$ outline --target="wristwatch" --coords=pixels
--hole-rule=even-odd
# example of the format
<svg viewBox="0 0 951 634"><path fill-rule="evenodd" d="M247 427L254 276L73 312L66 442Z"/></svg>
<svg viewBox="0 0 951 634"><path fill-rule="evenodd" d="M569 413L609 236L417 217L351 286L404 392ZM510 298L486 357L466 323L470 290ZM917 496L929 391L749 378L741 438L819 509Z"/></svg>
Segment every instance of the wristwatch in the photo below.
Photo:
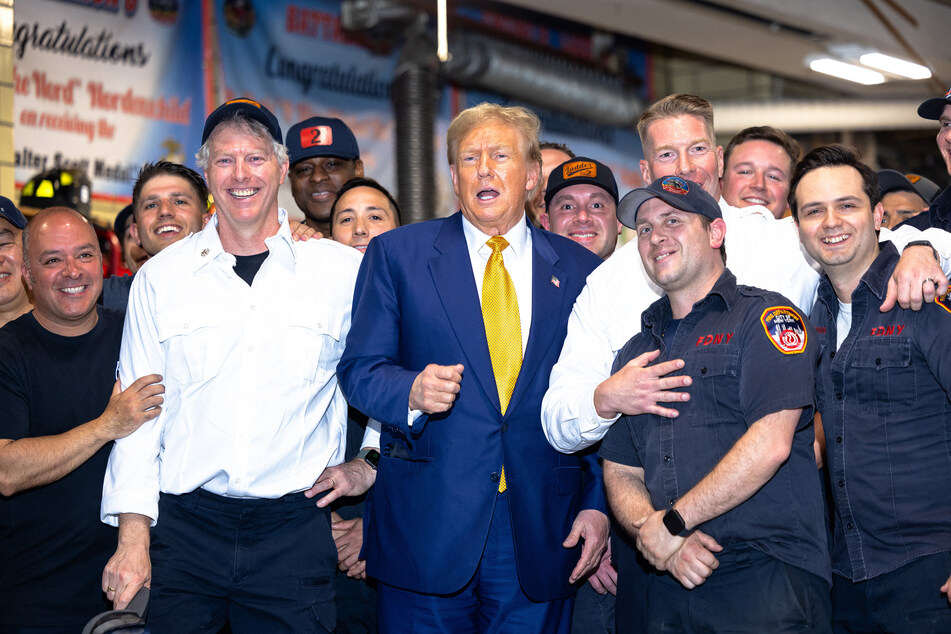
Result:
<svg viewBox="0 0 951 634"><path fill-rule="evenodd" d="M377 470L380 457L380 452L376 449L368 448L364 448L356 454L355 458L364 460L373 470Z"/></svg>
<svg viewBox="0 0 951 634"><path fill-rule="evenodd" d="M917 240L909 242L905 245L906 249L913 246L925 246L931 248L934 257L936 261L940 262L941 261L938 253L930 241L926 240Z"/></svg>
<svg viewBox="0 0 951 634"><path fill-rule="evenodd" d="M678 511L674 509L670 509L663 517L663 522L669 533L673 536L685 537L691 532L686 529L684 520Z"/></svg>

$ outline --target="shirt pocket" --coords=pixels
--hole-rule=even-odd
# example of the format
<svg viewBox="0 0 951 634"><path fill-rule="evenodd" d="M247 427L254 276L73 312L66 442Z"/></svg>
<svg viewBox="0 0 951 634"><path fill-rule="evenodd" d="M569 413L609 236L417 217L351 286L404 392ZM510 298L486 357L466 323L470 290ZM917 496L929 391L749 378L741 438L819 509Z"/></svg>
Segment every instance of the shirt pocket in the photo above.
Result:
<svg viewBox="0 0 951 634"><path fill-rule="evenodd" d="M183 384L190 384L210 381L220 372L227 352L223 344L220 309L198 306L164 311L156 323L159 341L167 351L166 372L177 381Z"/></svg>
<svg viewBox="0 0 951 634"><path fill-rule="evenodd" d="M691 375L694 381L691 399L698 399L694 421L694 425L707 426L739 422L737 415L739 404L739 351L733 348L697 350L692 359L693 369Z"/></svg>
<svg viewBox="0 0 951 634"><path fill-rule="evenodd" d="M856 380L855 390L861 410L868 413L887 414L904 410L915 403L917 396L915 370L911 362L911 348L909 339L883 337L856 342L851 360L851 367Z"/></svg>
<svg viewBox="0 0 951 634"><path fill-rule="evenodd" d="M307 306L291 308L285 333L284 357L289 372L296 377L324 384L335 371L343 350L343 343L341 333L343 325L343 314L330 312L324 307Z"/></svg>

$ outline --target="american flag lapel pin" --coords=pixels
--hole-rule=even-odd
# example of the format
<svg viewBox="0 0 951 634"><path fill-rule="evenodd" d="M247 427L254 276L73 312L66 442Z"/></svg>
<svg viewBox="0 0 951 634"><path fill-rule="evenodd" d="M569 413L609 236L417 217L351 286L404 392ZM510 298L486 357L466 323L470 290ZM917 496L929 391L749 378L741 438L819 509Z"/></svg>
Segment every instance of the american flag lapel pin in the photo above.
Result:
<svg viewBox="0 0 951 634"><path fill-rule="evenodd" d="M551 281L551 282L555 287L560 288L560 280L552 274Z"/></svg>

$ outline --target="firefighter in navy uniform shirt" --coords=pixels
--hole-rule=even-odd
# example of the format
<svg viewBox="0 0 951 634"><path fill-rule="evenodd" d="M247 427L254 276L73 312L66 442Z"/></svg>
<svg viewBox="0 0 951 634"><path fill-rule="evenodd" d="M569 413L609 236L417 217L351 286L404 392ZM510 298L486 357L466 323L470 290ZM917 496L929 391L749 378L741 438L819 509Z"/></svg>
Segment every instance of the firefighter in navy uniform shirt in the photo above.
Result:
<svg viewBox="0 0 951 634"><path fill-rule="evenodd" d="M696 184L672 175L630 193L619 203L619 220L635 230L646 273L667 293L642 314L642 330L618 352L614 372L642 354L660 350L650 363L682 358L682 373L690 377L689 400L672 403L680 415L674 419L648 414L625 416L609 430L601 448L608 499L620 523L636 538L638 549L656 569L648 583L648 631L831 632L829 597L830 574L819 478L813 451L813 392L816 357L815 335L797 308L780 294L737 284L721 248L726 229L717 202Z"/></svg>
<svg viewBox="0 0 951 634"><path fill-rule="evenodd" d="M832 555L833 579L833 609L836 631L951 632L951 608L947 602L951 557L951 455L948 442L951 437L951 303L945 295L917 312L897 307L883 314L878 309L899 256L891 243L879 244L876 233L883 215L876 173L845 146L824 146L811 151L794 170L789 201L806 250L821 264L825 273L820 282L817 301L810 316L820 341L820 364L817 379L817 399L825 433L828 467L835 510ZM934 282L928 277L921 282L933 288Z"/></svg>

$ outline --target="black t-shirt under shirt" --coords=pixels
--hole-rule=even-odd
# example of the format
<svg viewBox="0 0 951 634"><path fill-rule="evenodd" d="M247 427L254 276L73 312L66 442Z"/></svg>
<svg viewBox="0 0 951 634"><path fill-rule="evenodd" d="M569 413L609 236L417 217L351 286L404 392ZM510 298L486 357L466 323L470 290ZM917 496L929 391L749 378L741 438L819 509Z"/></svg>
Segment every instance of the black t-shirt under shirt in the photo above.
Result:
<svg viewBox="0 0 951 634"><path fill-rule="evenodd" d="M269 253L267 250L258 254L247 256L235 255L236 261L234 268L236 274L240 277L251 287L253 280Z"/></svg>
<svg viewBox="0 0 951 634"><path fill-rule="evenodd" d="M6 497L0 495L0 624L60 627L74 627L77 633L90 618L111 607L101 592L101 573L116 547L117 531L101 522L99 516L103 477L113 442L108 443L70 474L55 482ZM60 336L45 330L30 312L0 328L0 438L17 439L60 434L98 417L106 408L115 382L124 313L98 307L99 320L91 332L75 337Z"/></svg>

